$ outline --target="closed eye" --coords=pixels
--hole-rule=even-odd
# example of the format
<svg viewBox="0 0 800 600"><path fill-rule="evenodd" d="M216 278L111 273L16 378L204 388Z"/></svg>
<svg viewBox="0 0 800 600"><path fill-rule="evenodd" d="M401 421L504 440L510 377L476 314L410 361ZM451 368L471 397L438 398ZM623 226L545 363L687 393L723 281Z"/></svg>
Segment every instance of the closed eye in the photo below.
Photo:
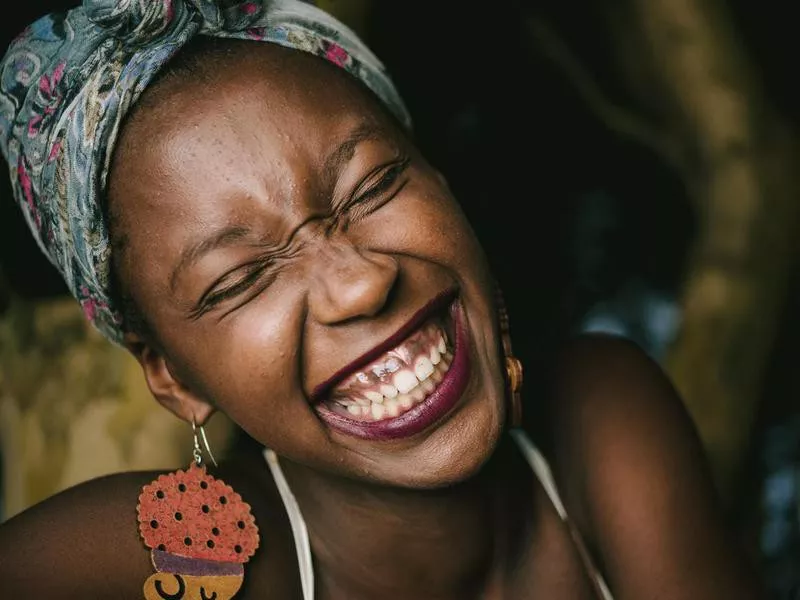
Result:
<svg viewBox="0 0 800 600"><path fill-rule="evenodd" d="M357 221L369 215L394 197L405 184L405 181L400 182L402 174L408 169L410 161L409 157L400 157L399 159L387 164L381 165L367 175L357 187L345 205L349 220Z"/></svg>
<svg viewBox="0 0 800 600"><path fill-rule="evenodd" d="M269 269L273 261L265 259L252 264L240 267L228 273L214 283L201 297L196 306L190 313L190 318L197 319L225 301L238 297L254 288L258 290L250 296L254 296L264 290L274 279L277 274ZM245 302L251 298L248 297Z"/></svg>

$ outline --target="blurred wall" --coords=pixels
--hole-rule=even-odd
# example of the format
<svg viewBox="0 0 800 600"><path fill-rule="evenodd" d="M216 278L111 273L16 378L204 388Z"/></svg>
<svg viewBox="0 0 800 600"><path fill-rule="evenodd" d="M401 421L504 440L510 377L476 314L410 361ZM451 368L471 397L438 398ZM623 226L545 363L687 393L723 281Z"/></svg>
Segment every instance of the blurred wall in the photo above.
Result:
<svg viewBox="0 0 800 600"><path fill-rule="evenodd" d="M2 519L10 517L30 505L72 485L97 476L125 470L175 468L189 463L192 446L191 428L156 403L147 389L138 363L124 350L109 343L88 323L73 298L57 298L35 302L12 301L0 319L0 455L2 459ZM217 415L207 429L214 449L223 450L227 443L230 427L223 415Z"/></svg>

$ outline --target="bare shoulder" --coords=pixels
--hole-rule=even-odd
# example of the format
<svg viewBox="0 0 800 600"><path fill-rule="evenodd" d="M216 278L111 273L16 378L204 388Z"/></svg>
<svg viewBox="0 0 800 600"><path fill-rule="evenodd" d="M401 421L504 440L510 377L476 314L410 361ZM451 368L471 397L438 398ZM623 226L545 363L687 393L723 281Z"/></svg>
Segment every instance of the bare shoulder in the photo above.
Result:
<svg viewBox="0 0 800 600"><path fill-rule="evenodd" d="M0 524L0 579L3 583L2 597L64 599L92 598L121 600L142 598L142 585L153 572L150 552L139 536L136 508L141 489L164 472L159 471L115 473L82 483L57 494ZM257 590L277 591L276 598L295 598L296 569L291 533L282 505L277 504L271 490L264 491L259 477L247 476L248 465L232 463L221 466L216 475L234 488L251 506L262 535L260 547L246 567L245 586L237 597L245 598L266 597Z"/></svg>
<svg viewBox="0 0 800 600"><path fill-rule="evenodd" d="M694 433L691 418L663 369L632 341L611 335L594 334L577 337L563 347L556 362L553 381L552 414L564 428L558 431L570 432L572 425L592 425L591 429L584 431L589 437L581 436L582 441L587 443L600 439L639 437L646 438L651 431L634 428L634 424L640 427L656 427L659 433L685 437L680 442L688 442L691 450L700 450L699 441Z"/></svg>
<svg viewBox="0 0 800 600"><path fill-rule="evenodd" d="M0 526L0 579L7 597L56 599L77 597L112 598L140 598L142 584L151 571L149 552L139 540L136 513L137 499L142 486L157 477L159 473L138 472L109 475L80 484L59 493L15 516Z"/></svg>
<svg viewBox="0 0 800 600"><path fill-rule="evenodd" d="M760 598L752 571L725 525L702 445L687 410L661 367L633 342L612 336L595 335L576 338L564 347L557 361L549 405L548 424L552 433L551 451L555 475L574 520L587 537L619 597L719 598L744 599Z"/></svg>

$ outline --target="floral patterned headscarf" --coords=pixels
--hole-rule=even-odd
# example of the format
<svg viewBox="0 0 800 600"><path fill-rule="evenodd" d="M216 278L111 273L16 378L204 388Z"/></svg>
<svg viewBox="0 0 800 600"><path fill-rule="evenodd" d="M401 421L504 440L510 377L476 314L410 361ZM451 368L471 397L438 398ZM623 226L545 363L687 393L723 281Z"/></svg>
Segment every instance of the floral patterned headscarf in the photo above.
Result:
<svg viewBox="0 0 800 600"><path fill-rule="evenodd" d="M9 167L14 194L39 245L58 270L94 325L107 337L118 344L121 340L122 318L109 293L110 245L101 204L112 152L123 117L164 64L193 36L204 35L270 42L312 53L340 66L368 86L400 121L410 127L409 115L381 63L349 28L310 4L296 0L252 0L235 3L210 0L83 0L83 5L67 12L47 15L32 24L11 43L0 65L0 147Z"/></svg>

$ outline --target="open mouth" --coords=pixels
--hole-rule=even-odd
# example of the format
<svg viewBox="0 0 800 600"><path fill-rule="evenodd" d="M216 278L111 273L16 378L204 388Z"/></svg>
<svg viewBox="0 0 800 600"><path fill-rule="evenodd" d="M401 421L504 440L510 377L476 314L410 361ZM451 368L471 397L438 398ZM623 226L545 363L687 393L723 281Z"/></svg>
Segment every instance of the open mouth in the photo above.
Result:
<svg viewBox="0 0 800 600"><path fill-rule="evenodd" d="M373 422L399 416L426 399L435 389L447 372L452 361L452 352L447 342L447 334L439 323L431 321L398 345L333 389L326 405L330 410L355 419Z"/></svg>
<svg viewBox="0 0 800 600"><path fill-rule="evenodd" d="M466 330L461 313L461 306L452 291L439 296L418 312L404 328L389 340L342 372L319 393L313 394L317 400L315 408L322 419L335 428L356 436L371 439L384 439L408 436L423 430L444 416L458 401L466 385L469 372Z"/></svg>

